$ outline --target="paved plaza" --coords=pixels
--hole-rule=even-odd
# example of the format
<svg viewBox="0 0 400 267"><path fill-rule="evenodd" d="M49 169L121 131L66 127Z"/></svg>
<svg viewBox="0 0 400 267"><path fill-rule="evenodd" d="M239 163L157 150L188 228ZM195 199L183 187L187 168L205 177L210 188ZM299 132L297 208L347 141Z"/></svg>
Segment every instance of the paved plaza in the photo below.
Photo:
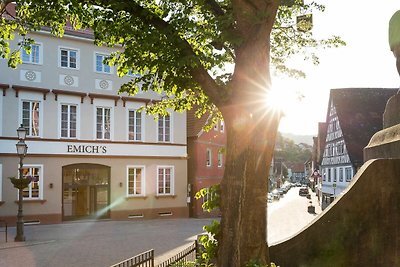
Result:
<svg viewBox="0 0 400 267"><path fill-rule="evenodd" d="M174 255L193 242L198 234L203 233L202 226L209 223L212 219L160 219L158 220L124 221L89 221L69 222L51 225L35 225L25 226L26 242L14 242L15 227L10 227L8 234L9 242L5 243L4 233L0 232L0 267L87 267L91 266L105 267L153 248L156 256L157 263ZM269 203L268 216L269 223L268 232L268 242L273 243L287 238L300 230L317 216L307 212L308 199L304 197L298 197L298 188L293 188L278 202ZM312 192L314 203L316 197ZM321 211L317 207L317 214Z"/></svg>

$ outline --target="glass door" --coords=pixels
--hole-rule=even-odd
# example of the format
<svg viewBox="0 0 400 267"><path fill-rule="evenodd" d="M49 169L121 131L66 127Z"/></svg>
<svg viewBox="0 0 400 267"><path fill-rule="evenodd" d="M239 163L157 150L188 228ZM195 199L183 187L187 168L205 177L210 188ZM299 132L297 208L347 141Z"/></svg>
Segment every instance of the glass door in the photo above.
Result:
<svg viewBox="0 0 400 267"><path fill-rule="evenodd" d="M74 165L63 166L63 220L94 218L109 218L109 198L110 190L109 186L110 174L110 167L97 164L74 164Z"/></svg>

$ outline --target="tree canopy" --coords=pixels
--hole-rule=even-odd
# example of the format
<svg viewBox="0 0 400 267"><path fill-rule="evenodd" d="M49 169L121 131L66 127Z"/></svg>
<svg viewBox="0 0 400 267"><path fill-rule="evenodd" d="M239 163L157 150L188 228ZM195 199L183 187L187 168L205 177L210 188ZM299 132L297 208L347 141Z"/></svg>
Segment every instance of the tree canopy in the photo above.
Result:
<svg viewBox="0 0 400 267"><path fill-rule="evenodd" d="M257 10L255 18L244 18L250 22L237 23L234 13L239 5L227 0L202 0L188 1L184 0L108 1L89 0L79 1L16 1L17 5L15 15L5 8L11 1L4 1L0 4L2 17L0 23L0 56L9 59L9 66L15 68L21 61L20 56L21 48L30 51L30 44L34 41L27 33L47 28L54 35L63 37L65 24L69 22L75 29L88 28L93 30L95 38L94 43L100 46L121 46L123 51L114 53L108 60L109 64L116 65L120 76L126 75L129 70L141 74L121 88L121 92L137 93L138 89L162 92L171 97L165 100L164 106L180 111L190 108L195 104L202 107L198 115L204 114L206 110L216 115L215 105L228 101L230 92L229 84L232 79L236 57L236 50L244 39L248 38L248 27L261 23L262 17L269 15L263 10ZM305 77L300 67L295 69L289 68L285 63L294 55L303 54L305 60L309 60L316 64L320 62L314 48L336 47L345 43L337 36L328 39L318 40L314 38L308 22L302 24L297 22L296 17L307 15L311 16L313 11L324 11L324 6L315 3L305 4L301 1L292 0L290 6L281 5L278 11L273 25L271 37L271 61L273 70L297 77ZM10 49L8 41L15 38L16 33L24 37L18 48ZM249 1L244 6L249 9L257 9L257 3ZM153 107L153 111L160 114L166 109Z"/></svg>
<svg viewBox="0 0 400 267"><path fill-rule="evenodd" d="M16 12L12 13L7 7L12 1L0 0L0 55L8 60L10 67L16 67L20 62L20 48L28 50L33 41L29 35L31 31L48 30L56 36L62 36L67 22L77 29L86 28L93 30L95 45L116 46L123 49L111 55L106 62L116 66L119 75L125 75L129 70L140 74L121 87L120 91L135 94L140 87L142 91L151 90L162 93L167 97L162 101L148 107L147 112L164 115L167 109L181 111L196 106L198 117L207 112L213 116L213 122L223 117L227 130L227 141L225 171L220 191L221 228L216 237L218 244L217 265L221 267L244 266L252 260L265 264L269 262L268 249L266 242L266 203L268 170L274 148L280 113L266 107L265 100L271 87L271 71L283 72L296 77L305 76L300 68L292 69L285 64L292 56L301 54L316 65L320 61L314 49L318 47L334 47L345 44L338 36L319 41L313 37L310 18L313 12L323 11L324 7L315 3L306 4L299 0L285 1L281 3L277 0L94 0L20 0L16 1ZM23 37L17 48L10 48L9 43L17 34Z"/></svg>

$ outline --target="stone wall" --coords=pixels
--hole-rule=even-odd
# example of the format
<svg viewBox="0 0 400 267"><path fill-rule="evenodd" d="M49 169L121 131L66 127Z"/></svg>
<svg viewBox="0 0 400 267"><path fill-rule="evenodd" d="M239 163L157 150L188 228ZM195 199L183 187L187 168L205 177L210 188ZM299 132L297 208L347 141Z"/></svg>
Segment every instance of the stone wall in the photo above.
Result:
<svg viewBox="0 0 400 267"><path fill-rule="evenodd" d="M392 126L376 133L372 137L368 145L364 149L363 154L364 152L364 161L367 161L371 159L382 158L400 158L400 124Z"/></svg>
<svg viewBox="0 0 400 267"><path fill-rule="evenodd" d="M316 220L300 233L290 239L278 244L271 244L270 249L271 261L282 267L294 267L298 266L317 267L337 267L344 266L349 267L358 266L369 267L376 266L389 267L400 266L400 159L380 159L369 161L360 169L346 191L331 204Z"/></svg>

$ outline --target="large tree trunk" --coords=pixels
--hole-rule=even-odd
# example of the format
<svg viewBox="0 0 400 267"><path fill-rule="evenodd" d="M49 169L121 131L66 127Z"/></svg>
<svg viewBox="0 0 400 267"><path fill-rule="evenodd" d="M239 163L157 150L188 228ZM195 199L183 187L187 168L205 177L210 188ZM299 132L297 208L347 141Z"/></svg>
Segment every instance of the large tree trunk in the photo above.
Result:
<svg viewBox="0 0 400 267"><path fill-rule="evenodd" d="M235 75L232 85L232 96L231 101L228 105L221 108L227 128L227 145L226 150L227 156L224 176L221 186L221 234L219 238L218 267L244 267L249 260L258 260L263 264L269 263L268 247L266 239L267 235L267 212L268 172L273 154L277 130L281 112L267 108L267 93L270 89L270 82L268 60L259 60L263 57L268 55L264 48L254 43L248 47L244 61L243 68L236 66Z"/></svg>
<svg viewBox="0 0 400 267"><path fill-rule="evenodd" d="M243 267L250 259L257 259L264 263L269 263L268 249L266 240L267 212L267 200L268 172L273 153L278 123L277 113L252 113L250 110L235 106L224 110L224 117L227 127L228 134L227 147L227 157L224 176L221 186L221 210L222 214L221 225L221 235L219 240L218 267Z"/></svg>
<svg viewBox="0 0 400 267"><path fill-rule="evenodd" d="M271 88L269 61L270 46L269 38L278 5L278 1L255 0L251 6L245 1L238 1L235 12L239 30L245 39L235 50L236 60L234 76L230 86L231 95L228 103L222 107L218 107L222 112L227 128L227 145L226 150L227 156L224 175L221 185L221 232L218 238L219 249L217 262L219 267L243 267L251 260L258 260L264 264L269 264L269 258L267 240L267 211L268 173L274 149L276 135L280 117L280 113L267 108L265 101L268 93ZM264 11L264 17L259 21L255 21L257 10L255 6ZM249 14L255 11L253 19Z"/></svg>

